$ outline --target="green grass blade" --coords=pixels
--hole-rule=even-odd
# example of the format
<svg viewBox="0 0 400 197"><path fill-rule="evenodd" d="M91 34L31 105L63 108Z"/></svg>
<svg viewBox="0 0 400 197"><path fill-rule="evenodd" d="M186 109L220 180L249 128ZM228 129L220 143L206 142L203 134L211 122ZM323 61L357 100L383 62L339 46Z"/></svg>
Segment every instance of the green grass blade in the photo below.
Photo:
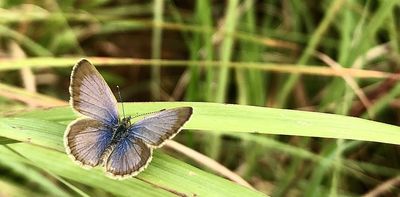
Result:
<svg viewBox="0 0 400 197"><path fill-rule="evenodd" d="M208 61L212 61L214 58L214 50L212 38L213 32L212 34L213 23L212 16L213 18L212 12L212 8L210 0L204 0L202 1L196 1L197 17L197 21L198 20L200 25L206 30L202 35L202 42L204 43L204 47L203 49L205 53L206 54L203 54L205 60ZM208 66L206 69L206 85L205 89L206 95L205 101L213 101L215 97L214 87L213 85L215 78L215 70L212 66Z"/></svg>
<svg viewBox="0 0 400 197"><path fill-rule="evenodd" d="M163 22L164 2L163 0L155 0L154 5L154 17L153 21L154 23L154 27L152 35L152 59L160 59L161 57L161 48L162 34L161 23ZM152 95L155 100L159 100L160 98L161 73L160 69L161 70L159 65L156 65L152 67L151 75L152 83Z"/></svg>
<svg viewBox="0 0 400 197"><path fill-rule="evenodd" d="M226 35L223 40L220 48L221 58L222 64L219 73L219 77L218 81L216 98L216 102L224 102L226 97L226 92L228 84L229 74L229 69L228 64L231 59L233 48L234 40L232 36L235 30L236 26L237 18L236 13L239 0L231 0L233 1L228 1L228 5L225 18L224 30L223 30Z"/></svg>
<svg viewBox="0 0 400 197"><path fill-rule="evenodd" d="M223 131L288 135L318 137L348 139L378 142L394 144L400 144L400 127L369 120L341 115L302 111L249 106L226 104L191 102L148 102L144 103L136 102L134 103L124 103L126 113L132 115L155 111L174 107L185 106L191 106L194 108L193 115L190 120L185 126L186 129L202 130L207 131ZM41 110L35 111L25 114L25 118L33 117L51 120L64 121L70 121L76 118L69 107L61 107L45 110ZM5 123L17 120L18 119L2 118L0 121L0 128L5 127L11 128ZM9 130L4 130L1 134L6 138L8 133L12 136L18 135ZM27 127L22 121L23 127Z"/></svg>

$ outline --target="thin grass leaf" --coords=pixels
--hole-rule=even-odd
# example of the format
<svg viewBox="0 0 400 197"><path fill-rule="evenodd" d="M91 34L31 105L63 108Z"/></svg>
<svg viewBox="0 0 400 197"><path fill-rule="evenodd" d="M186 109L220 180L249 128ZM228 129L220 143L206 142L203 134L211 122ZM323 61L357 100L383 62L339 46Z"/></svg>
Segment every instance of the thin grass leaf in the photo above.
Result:
<svg viewBox="0 0 400 197"><path fill-rule="evenodd" d="M152 34L152 51L151 55L152 59L159 59L161 58L162 36L162 31L161 24L163 21L164 5L164 1L162 0L155 0L153 10L154 11L153 18L153 24L154 26ZM160 65L157 65L157 64L152 67L151 67L152 95L155 100L160 100L161 88L161 70Z"/></svg>
<svg viewBox="0 0 400 197"><path fill-rule="evenodd" d="M220 103L225 101L226 97L229 77L229 73L228 64L231 60L231 57L233 53L234 40L232 34L235 32L237 19L239 17L235 14L237 13L239 1L237 0L229 1L228 0L228 4L226 12L225 19L223 26L223 32L227 34L223 39L221 44L220 51L221 57L220 57L222 64L219 73L216 96L215 101ZM221 36L223 35L218 35Z"/></svg>

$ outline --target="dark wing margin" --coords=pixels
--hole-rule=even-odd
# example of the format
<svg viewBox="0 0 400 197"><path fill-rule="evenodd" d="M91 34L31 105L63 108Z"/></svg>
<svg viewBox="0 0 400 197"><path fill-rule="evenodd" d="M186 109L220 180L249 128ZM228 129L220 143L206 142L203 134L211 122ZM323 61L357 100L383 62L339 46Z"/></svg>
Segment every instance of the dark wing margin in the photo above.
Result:
<svg viewBox="0 0 400 197"><path fill-rule="evenodd" d="M100 121L110 126L117 125L119 117L117 107L117 101L113 94L111 90L103 78L93 65L86 59L81 59L74 67L71 75L70 90L69 89L71 97L70 101L73 108L80 113L86 116Z"/></svg>
<svg viewBox="0 0 400 197"><path fill-rule="evenodd" d="M131 177L136 175L145 169L148 165L152 158L152 149L150 148L140 139L129 136L127 136L117 143L110 155L109 155L105 164L105 169L108 175L112 178L119 179L123 179Z"/></svg>
<svg viewBox="0 0 400 197"><path fill-rule="evenodd" d="M138 138L142 139L145 143L152 147L158 147L162 146L165 141L172 138L178 133L185 122L189 120L193 110L191 107L179 107L177 108L169 109L161 111L143 119L135 123L128 129L131 135Z"/></svg>
<svg viewBox="0 0 400 197"><path fill-rule="evenodd" d="M101 164L102 155L105 151L111 142L113 133L112 134L112 130L107 127L102 122L88 118L81 118L83 119L78 119L70 123L67 128L64 137L64 144L68 155L73 158L76 162L85 167L93 167Z"/></svg>

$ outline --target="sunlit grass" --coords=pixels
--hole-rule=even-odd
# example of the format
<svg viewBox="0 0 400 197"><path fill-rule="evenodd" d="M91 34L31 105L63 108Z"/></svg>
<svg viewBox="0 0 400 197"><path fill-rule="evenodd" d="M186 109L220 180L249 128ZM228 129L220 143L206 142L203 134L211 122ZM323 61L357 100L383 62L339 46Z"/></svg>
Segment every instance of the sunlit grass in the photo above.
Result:
<svg viewBox="0 0 400 197"><path fill-rule="evenodd" d="M245 1L202 1L186 2L157 0L143 3L125 1L112 3L100 0L84 1L50 1L46 3L26 1L7 1L0 3L0 97L0 189L0 195L35 196L106 196L110 195L161 196L192 195L207 196L253 196L267 194L274 196L356 196L367 194L394 196L400 189L379 190L379 186L398 186L399 165L396 159L399 136L399 100L400 90L398 69L400 64L399 2L395 0L382 2L333 0L320 2L287 1L281 2ZM176 140L216 160L250 183L254 190L240 186L227 180L212 167L204 168L201 162L183 156L168 148L157 150L151 166L136 178L121 182L108 179L100 169L84 170L66 158L62 144L62 136L66 125L76 117L66 104L70 67L83 57L87 57L103 73L110 84L121 83L127 112L134 115L177 106L194 106L194 116ZM38 92L30 92L22 87L19 71L23 68L31 68L36 78ZM17 44L27 58L16 58L10 42ZM333 68L321 59L321 53L332 59L339 68ZM188 102L130 103L130 101L167 101L184 100ZM359 102L360 91L366 101ZM221 103L235 103L241 105L229 105ZM50 109L35 109L43 106Z"/></svg>

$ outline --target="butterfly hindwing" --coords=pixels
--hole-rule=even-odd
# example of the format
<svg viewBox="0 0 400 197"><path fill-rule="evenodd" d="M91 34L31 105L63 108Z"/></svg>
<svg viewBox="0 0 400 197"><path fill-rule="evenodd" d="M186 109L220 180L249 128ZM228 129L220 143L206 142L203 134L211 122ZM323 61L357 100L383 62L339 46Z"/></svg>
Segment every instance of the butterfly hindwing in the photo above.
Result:
<svg viewBox="0 0 400 197"><path fill-rule="evenodd" d="M119 119L117 107L117 102L112 92L100 74L90 62L82 58L74 67L71 76L70 92L71 96L71 103L74 109L80 113L91 118L98 120L110 126L118 125L118 119Z"/></svg>
<svg viewBox="0 0 400 197"><path fill-rule="evenodd" d="M129 177L134 176L146 168L152 157L152 149L147 146L141 139L131 136L127 136L118 142L113 150L108 157L105 166L106 172L114 178L120 179Z"/></svg>
<svg viewBox="0 0 400 197"><path fill-rule="evenodd" d="M67 152L75 160L79 163L83 165L88 167L92 167L96 166L100 164L102 155L107 148L111 142L113 133L111 129L99 121L87 118L78 119L70 124L67 129L65 133L65 137L64 141Z"/></svg>
<svg viewBox="0 0 400 197"><path fill-rule="evenodd" d="M190 117L192 113L192 107L179 107L177 108L169 109L158 112L139 121L135 123L132 127L128 128L128 131L134 136L143 140L144 142L152 147L160 147L166 139L170 139L176 135L180 130L183 125Z"/></svg>

